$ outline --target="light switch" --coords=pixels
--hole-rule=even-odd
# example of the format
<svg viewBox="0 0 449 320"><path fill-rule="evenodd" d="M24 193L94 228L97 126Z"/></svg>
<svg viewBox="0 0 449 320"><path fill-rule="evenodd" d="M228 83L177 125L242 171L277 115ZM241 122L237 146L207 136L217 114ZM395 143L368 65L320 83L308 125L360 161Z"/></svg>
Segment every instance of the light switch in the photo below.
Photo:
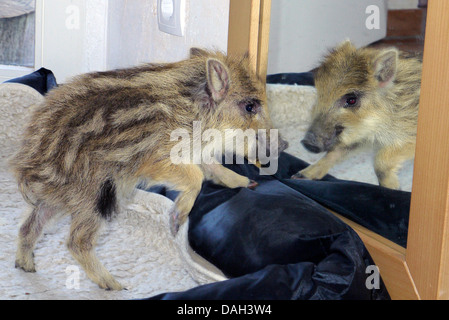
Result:
<svg viewBox="0 0 449 320"><path fill-rule="evenodd" d="M173 35L180 36L184 36L185 21L185 0L158 0L158 22L159 30Z"/></svg>
<svg viewBox="0 0 449 320"><path fill-rule="evenodd" d="M162 20L165 21L169 21L173 15L174 11L174 7L173 0L162 0L161 3L161 8Z"/></svg>

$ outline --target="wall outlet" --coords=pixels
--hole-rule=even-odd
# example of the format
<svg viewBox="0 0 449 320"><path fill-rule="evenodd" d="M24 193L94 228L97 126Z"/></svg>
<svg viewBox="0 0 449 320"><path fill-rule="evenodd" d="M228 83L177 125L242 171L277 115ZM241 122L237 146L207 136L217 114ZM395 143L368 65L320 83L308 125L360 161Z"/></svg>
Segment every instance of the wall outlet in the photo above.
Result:
<svg viewBox="0 0 449 320"><path fill-rule="evenodd" d="M184 36L186 8L185 7L185 0L157 0L157 10L158 22L159 30L173 35L180 36L180 37Z"/></svg>

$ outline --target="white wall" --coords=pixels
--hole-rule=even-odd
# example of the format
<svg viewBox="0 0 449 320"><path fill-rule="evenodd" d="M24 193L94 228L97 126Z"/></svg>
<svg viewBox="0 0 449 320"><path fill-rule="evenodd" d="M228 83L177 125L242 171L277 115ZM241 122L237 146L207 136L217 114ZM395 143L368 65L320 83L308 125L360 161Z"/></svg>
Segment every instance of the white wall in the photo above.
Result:
<svg viewBox="0 0 449 320"><path fill-rule="evenodd" d="M38 0L42 5L42 42L42 55L37 63L37 67L43 66L54 72L58 82L66 82L70 77L84 72L104 70L135 65L145 62L169 62L187 58L190 47L195 46L215 48L226 52L229 15L229 0L186 0L186 28L184 37L173 36L159 31L157 23L157 0Z"/></svg>
<svg viewBox="0 0 449 320"><path fill-rule="evenodd" d="M106 67L105 57L106 51L106 44L107 20L106 18L108 2L103 0L44 0L43 12L42 51L42 66L52 70L55 73L58 80L62 81L74 75L92 70L100 70Z"/></svg>
<svg viewBox="0 0 449 320"><path fill-rule="evenodd" d="M184 37L175 36L159 31L157 21L157 0L115 0L110 2L109 7L108 62L108 68L124 67L145 62L170 62L187 58L190 47L195 46L213 48L226 51L227 47L227 40L229 16L229 0L186 0L186 25Z"/></svg>
<svg viewBox="0 0 449 320"><path fill-rule="evenodd" d="M337 44L348 38L358 46L362 46L383 38L386 34L386 26L387 8L384 0L294 0L272 0L268 69L268 74L292 72L306 72L316 67L324 53ZM369 30L366 26L367 17L366 8L371 5L377 5L380 10L380 29Z"/></svg>
<svg viewBox="0 0 449 320"><path fill-rule="evenodd" d="M36 18L39 19L36 41L39 43L36 47L42 51L36 55L36 68L44 67L53 71L59 84L75 75L93 70L102 70L106 68L106 52L107 16L108 0L37 0Z"/></svg>

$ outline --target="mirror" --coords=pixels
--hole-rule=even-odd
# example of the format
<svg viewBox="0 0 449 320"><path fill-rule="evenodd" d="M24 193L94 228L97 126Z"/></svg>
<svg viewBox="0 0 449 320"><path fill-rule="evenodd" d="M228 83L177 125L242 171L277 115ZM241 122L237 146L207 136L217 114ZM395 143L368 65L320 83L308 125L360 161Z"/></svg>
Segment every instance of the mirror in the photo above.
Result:
<svg viewBox="0 0 449 320"><path fill-rule="evenodd" d="M406 126L401 129L396 121L390 125L386 125L392 118L386 114L380 115L377 110L368 110L371 97L362 87L363 79L355 79L358 74L352 74L349 78L354 79L343 85L337 85L347 74L332 75L322 81L322 102L328 98L331 105L325 112L336 114L334 118L315 120L315 122L327 123L314 131L314 136L310 137L308 146L304 144L306 134L317 116L312 112L317 100L317 89L312 85L313 75L331 49L337 46L347 39L357 48L366 47L381 50L395 46L399 51L399 61L404 57L420 56L423 52L427 1L385 0L349 0L334 2L323 0L311 1L301 0L295 1L281 0L272 2L268 61L267 96L274 124L290 144L286 152L312 164L316 163L326 155L327 144L332 145L332 140L345 139L346 144L351 150L334 154L333 158L341 159L333 164L334 159L329 160L311 174L320 175L315 171L325 171L339 179L360 181L377 185L382 178L386 187L396 188L395 184L383 175L390 175L391 169L381 168L381 165L392 167L400 157L396 151L376 158L377 151L383 148L374 140L390 140L411 130ZM404 151L403 158L409 158L398 172L398 189L411 192L413 173L413 157L406 156ZM379 74L387 74L392 62L396 61L394 56L386 56L377 63ZM399 79L386 77L384 82L378 81L384 92ZM419 102L419 86L413 90L412 84L407 84L414 96ZM410 123L410 117L418 117L408 110L402 121ZM410 71L410 77L415 77L420 70ZM342 57L339 63L351 61L349 57ZM325 133L326 127L332 127L332 133ZM367 143L361 143L360 136L365 136ZM408 154L414 154L414 146L409 148ZM330 98L331 92L339 92L336 97ZM400 95L403 99L409 101L411 96ZM352 101L353 116L348 116ZM330 73L320 72L321 79ZM325 141L317 142L321 136L326 136ZM403 62L397 62L397 67L403 68ZM378 121L377 117L383 117L385 121ZM393 132L393 126L397 126L397 133ZM417 67L416 62L408 68ZM370 136L370 125L374 127ZM379 94L376 99L383 98ZM362 106L357 105L361 100ZM327 87L329 92L324 92Z"/></svg>

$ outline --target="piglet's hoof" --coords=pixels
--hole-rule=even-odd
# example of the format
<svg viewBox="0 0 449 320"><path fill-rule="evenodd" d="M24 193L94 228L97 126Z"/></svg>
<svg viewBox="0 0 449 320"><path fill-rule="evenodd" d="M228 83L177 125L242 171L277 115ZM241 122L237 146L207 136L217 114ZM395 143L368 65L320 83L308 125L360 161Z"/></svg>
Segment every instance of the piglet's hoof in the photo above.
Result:
<svg viewBox="0 0 449 320"><path fill-rule="evenodd" d="M309 180L306 177L299 172L291 176L291 179L300 180Z"/></svg>
<svg viewBox="0 0 449 320"><path fill-rule="evenodd" d="M254 190L258 185L258 183L256 181L252 180L250 180L250 182L247 187L248 188L252 190Z"/></svg>

